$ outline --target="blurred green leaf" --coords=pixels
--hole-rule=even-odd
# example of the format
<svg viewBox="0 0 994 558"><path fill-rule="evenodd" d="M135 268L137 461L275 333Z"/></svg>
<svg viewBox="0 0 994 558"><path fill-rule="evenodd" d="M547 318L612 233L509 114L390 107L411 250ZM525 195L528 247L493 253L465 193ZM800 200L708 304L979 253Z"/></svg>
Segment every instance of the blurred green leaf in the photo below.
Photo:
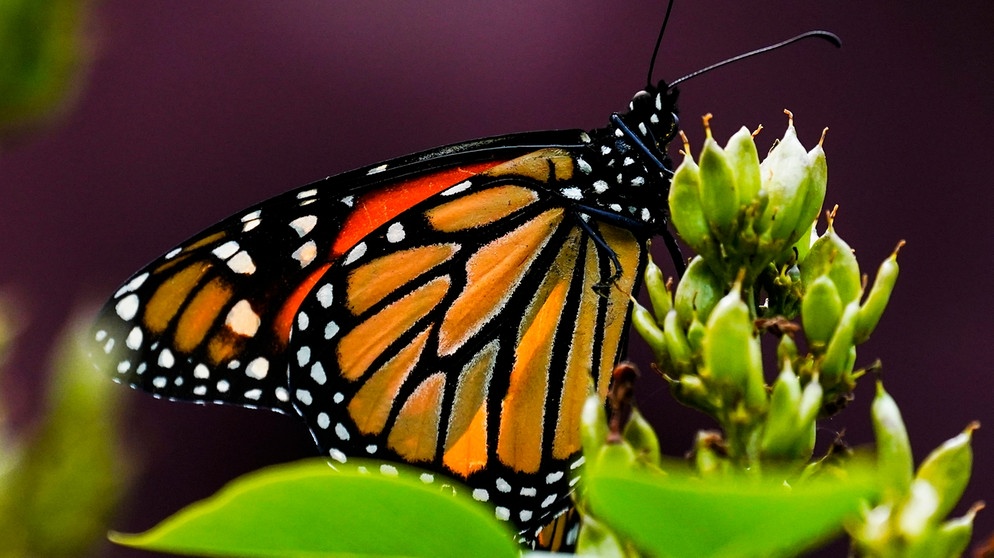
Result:
<svg viewBox="0 0 994 558"><path fill-rule="evenodd" d="M422 557L475 556L517 557L520 552L509 531L493 517L492 512L472 500L454 497L437 483L426 484L402 467L398 476L370 473L334 471L325 460L308 460L263 469L237 479L209 498L189 506L145 533L133 535L112 533L113 541L142 549L192 555L295 558L354 555ZM381 464L369 462L366 468L376 472Z"/></svg>
<svg viewBox="0 0 994 558"><path fill-rule="evenodd" d="M89 3L85 0L2 0L0 4L0 98L0 132L25 125L37 119L50 116L74 89L74 79L78 76L80 64L88 58L88 47L82 39L82 25L84 9Z"/></svg>
<svg viewBox="0 0 994 558"><path fill-rule="evenodd" d="M80 339L85 328L75 327L61 342L47 395L46 413L34 432L15 445L7 440L3 453L12 456L8 469L0 473L0 557L43 556L50 558L81 556L103 538L113 510L122 495L129 476L126 462L119 451L117 430L120 389L94 368L84 353Z"/></svg>
<svg viewBox="0 0 994 558"><path fill-rule="evenodd" d="M861 502L876 495L880 488L870 464L850 464L846 469L846 478L816 478L789 488L780 477L770 476L762 478L737 474L709 477L704 481L688 474L674 473L667 468L668 475L652 475L606 468L588 472L585 483L593 513L617 531L625 534L641 549L651 555L661 557L740 557L793 555L842 531L843 521L857 514Z"/></svg>

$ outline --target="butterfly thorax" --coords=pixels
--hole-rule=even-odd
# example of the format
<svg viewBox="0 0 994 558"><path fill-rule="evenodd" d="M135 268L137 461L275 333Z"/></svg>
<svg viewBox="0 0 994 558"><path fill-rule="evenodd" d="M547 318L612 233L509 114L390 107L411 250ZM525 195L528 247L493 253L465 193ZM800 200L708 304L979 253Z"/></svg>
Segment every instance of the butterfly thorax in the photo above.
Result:
<svg viewBox="0 0 994 558"><path fill-rule="evenodd" d="M581 214L616 222L634 231L649 235L658 234L667 222L667 198L672 170L666 147L677 132L676 100L677 90L668 90L662 82L658 87L648 87L634 96L627 112L614 115L608 126L588 132L589 146L584 155L576 158L577 180L559 185L559 193L575 202Z"/></svg>

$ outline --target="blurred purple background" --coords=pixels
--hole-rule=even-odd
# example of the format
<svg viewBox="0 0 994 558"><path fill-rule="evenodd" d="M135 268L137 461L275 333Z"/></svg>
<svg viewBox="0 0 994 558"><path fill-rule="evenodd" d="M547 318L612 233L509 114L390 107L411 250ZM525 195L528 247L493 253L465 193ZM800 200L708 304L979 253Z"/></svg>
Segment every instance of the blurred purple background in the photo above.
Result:
<svg viewBox="0 0 994 558"><path fill-rule="evenodd" d="M664 5L663 1L605 2L586 0L468 2L178 1L166 3L107 0L97 3L90 26L95 56L74 108L63 121L5 150L0 166L0 288L17 296L29 318L1 390L18 426L40 411L39 395L53 338L80 303L100 301L140 266L211 223L262 199L322 177L436 145L515 131L599 127L641 87ZM881 357L888 389L902 407L918 459L976 418L988 425L977 433L974 477L958 513L977 499L994 500L994 413L990 410L994 383L990 339L994 331L991 220L994 104L994 6L987 0L955 2L801 2L781 0L754 3L705 1L676 3L655 75L672 80L707 64L817 27L835 31L845 42L840 51L816 40L714 72L682 85L681 117L696 151L702 139L699 116L713 111L715 135L724 139L741 125L766 127L759 145L766 146L784 130L783 107L793 111L802 141L811 146L828 125L829 191L826 205L841 204L836 228L856 250L864 271L872 274L900 238L909 241L901 255L902 275L879 331L860 351L860 365ZM245 471L311 454L310 436L295 420L263 412L165 403L137 393L127 394L134 415L126 424L128 439L146 468L114 528L138 531ZM687 450L701 419L664 397L663 382L645 373L639 389L670 455ZM853 405L823 433L846 428L851 443L869 443L868 410L872 381L865 380ZM994 533L994 512L981 512L974 541ZM648 354L633 340L633 357L648 371ZM124 557L148 554L106 547L102 555Z"/></svg>

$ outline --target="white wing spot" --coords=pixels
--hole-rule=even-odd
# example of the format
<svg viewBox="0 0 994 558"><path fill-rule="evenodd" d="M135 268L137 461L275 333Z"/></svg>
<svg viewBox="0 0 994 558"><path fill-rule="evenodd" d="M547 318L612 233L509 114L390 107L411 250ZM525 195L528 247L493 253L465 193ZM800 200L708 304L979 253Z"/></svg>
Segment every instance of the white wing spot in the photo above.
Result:
<svg viewBox="0 0 994 558"><path fill-rule="evenodd" d="M239 249L239 243L233 240L230 240L220 245L212 250L213 254L220 259L225 260L235 254Z"/></svg>
<svg viewBox="0 0 994 558"><path fill-rule="evenodd" d="M558 481L563 478L564 473L561 471L555 471L557 472L549 473L546 477L546 484L552 484Z"/></svg>
<svg viewBox="0 0 994 558"><path fill-rule="evenodd" d="M196 396L202 397L207 394L207 390L206 386L202 385L197 385L199 386L194 387L193 392Z"/></svg>
<svg viewBox="0 0 994 558"><path fill-rule="evenodd" d="M140 287L149 276L148 271L133 278L119 289L115 294L113 298L118 298L124 294L135 290Z"/></svg>
<svg viewBox="0 0 994 558"><path fill-rule="evenodd" d="M240 365L240 361L236 359L233 359L227 363L227 368L232 370L237 369Z"/></svg>
<svg viewBox="0 0 994 558"><path fill-rule="evenodd" d="M328 308L332 304L333 300L333 289L332 284L328 283L319 288L317 292L317 298L319 302L323 308Z"/></svg>
<svg viewBox="0 0 994 558"><path fill-rule="evenodd" d="M95 336L95 340L98 342L102 342L107 336L107 331L101 329L96 332Z"/></svg>
<svg viewBox="0 0 994 558"><path fill-rule="evenodd" d="M235 273L250 275L256 271L256 267L250 255L246 251L242 250L235 254L232 258L228 260L227 264Z"/></svg>
<svg viewBox="0 0 994 558"><path fill-rule="evenodd" d="M521 489L520 494L523 496L533 497L537 495L537 489L533 487L527 487Z"/></svg>
<svg viewBox="0 0 994 558"><path fill-rule="evenodd" d="M115 310L117 314L122 320L129 321L133 319L137 313L139 306L139 297L135 294L131 294L118 301L115 306Z"/></svg>
<svg viewBox="0 0 994 558"><path fill-rule="evenodd" d="M614 211L619 213L622 212L622 207L618 204L614 203L609 205L609 208Z"/></svg>
<svg viewBox="0 0 994 558"><path fill-rule="evenodd" d="M316 225L317 221L317 217L313 215L306 215L293 220L289 224L300 237L307 235Z"/></svg>
<svg viewBox="0 0 994 558"><path fill-rule="evenodd" d="M577 165L579 170L585 174L590 174L592 171L591 165L581 158L577 158Z"/></svg>
<svg viewBox="0 0 994 558"><path fill-rule="evenodd" d="M314 382L320 385L324 385L327 380L327 375L320 362L315 362L311 369L310 375Z"/></svg>
<svg viewBox="0 0 994 558"><path fill-rule="evenodd" d="M647 208L643 208L641 211L641 219L645 222L646 222L650 221L651 217L651 213L650 212Z"/></svg>
<svg viewBox="0 0 994 558"><path fill-rule="evenodd" d="M303 199L312 197L317 194L317 189L309 189L304 191L299 192L296 196L297 199Z"/></svg>
<svg viewBox="0 0 994 558"><path fill-rule="evenodd" d="M242 299L235 304L229 312L225 320L226 326L235 333L243 336L250 337L254 336L258 330L261 324L261 319L252 308L250 303L246 300Z"/></svg>
<svg viewBox="0 0 994 558"><path fill-rule="evenodd" d="M602 155L608 155L612 150L610 146L604 145L601 147L601 151Z"/></svg>
<svg viewBox="0 0 994 558"><path fill-rule="evenodd" d="M317 255L317 249L316 244L313 240L309 240L292 253L292 258L300 262L302 268L305 267L315 259Z"/></svg>
<svg viewBox="0 0 994 558"><path fill-rule="evenodd" d="M371 175L375 174L380 173L386 170L388 166L387 164L381 164L381 165L371 168L368 172L367 170L367 175Z"/></svg>
<svg viewBox="0 0 994 558"><path fill-rule="evenodd" d="M257 400L261 397L262 391L261 389L253 389L244 393L244 397L251 400Z"/></svg>
<svg viewBox="0 0 994 558"><path fill-rule="evenodd" d="M297 389L295 393L295 397L297 400L305 405L311 405L313 401L312 395L309 391L301 389Z"/></svg>
<svg viewBox="0 0 994 558"><path fill-rule="evenodd" d="M333 397L333 402L337 404L339 404L344 400L344 396L341 392L336 392Z"/></svg>
<svg viewBox="0 0 994 558"><path fill-rule="evenodd" d="M654 113L650 115L650 122L654 124L658 124L660 120L657 114Z"/></svg>
<svg viewBox="0 0 994 558"><path fill-rule="evenodd" d="M557 499L557 495L553 494L544 499L541 505L542 508L546 508L554 503Z"/></svg>
<svg viewBox="0 0 994 558"><path fill-rule="evenodd" d="M298 365L302 367L309 363L311 358L311 351L309 346L302 346L297 352L297 357Z"/></svg>
<svg viewBox="0 0 994 558"><path fill-rule="evenodd" d="M335 433L341 440L345 441L349 440L350 436L348 431L344 425L338 422L335 427Z"/></svg>
<svg viewBox="0 0 994 558"><path fill-rule="evenodd" d="M244 223L242 230L242 232L249 232L257 227L261 224L261 220L257 219L256 220L252 220Z"/></svg>
<svg viewBox="0 0 994 558"><path fill-rule="evenodd" d="M602 180L598 180L593 183L594 189L596 193L601 194L608 190L609 186L606 181Z"/></svg>
<svg viewBox="0 0 994 558"><path fill-rule="evenodd" d="M106 354L110 354L110 353L115 345L115 339L113 338L109 338L106 342L103 348L103 349Z"/></svg>
<svg viewBox="0 0 994 558"><path fill-rule="evenodd" d="M647 136L648 134L647 129L644 123L640 122L638 126L638 127L640 131L643 136Z"/></svg>
<svg viewBox="0 0 994 558"><path fill-rule="evenodd" d="M365 254L367 250L367 246L364 242L360 242L348 253L344 261L344 265L348 265L354 262L360 258Z"/></svg>
<svg viewBox="0 0 994 558"><path fill-rule="evenodd" d="M167 378L163 376L156 376L152 382L153 386L160 389L165 387L167 383Z"/></svg>
<svg viewBox="0 0 994 558"><path fill-rule="evenodd" d="M354 203L354 196L349 195L341 199L342 203L349 207L352 207Z"/></svg>
<svg viewBox="0 0 994 558"><path fill-rule="evenodd" d="M577 469L585 463L585 458L584 456L580 456L580 457L570 464L570 469L573 470Z"/></svg>
<svg viewBox="0 0 994 558"><path fill-rule="evenodd" d="M496 487L499 491L503 493L507 493L511 491L511 486L507 481L502 478L498 478L495 483Z"/></svg>
<svg viewBox="0 0 994 558"><path fill-rule="evenodd" d="M282 387L277 387L274 391L276 398L280 401L285 402L289 401L289 395L286 389Z"/></svg>
<svg viewBox="0 0 994 558"><path fill-rule="evenodd" d="M175 358L171 351L167 348L162 350L159 355L157 363L160 367L165 368L171 368L175 363Z"/></svg>
<svg viewBox="0 0 994 558"><path fill-rule="evenodd" d="M210 375L210 369L205 365L201 363L197 365L194 369L194 377L200 379L208 379Z"/></svg>
<svg viewBox="0 0 994 558"><path fill-rule="evenodd" d="M242 216L241 219L242 222L246 222L259 219L262 211L257 209Z"/></svg>
<svg viewBox="0 0 994 558"><path fill-rule="evenodd" d="M439 194L445 196L451 196L459 193L471 187L472 183L470 180L467 180L450 187Z"/></svg>
<svg viewBox="0 0 994 558"><path fill-rule="evenodd" d="M181 252L182 252L182 247L176 247L170 251L166 254L165 254L164 258L168 260L173 258Z"/></svg>
<svg viewBox="0 0 994 558"><path fill-rule="evenodd" d="M489 499L489 493L485 489L477 488L472 491L472 497L476 500L482 502L487 502Z"/></svg>
<svg viewBox="0 0 994 558"><path fill-rule="evenodd" d="M434 477L432 474L428 473L422 473L419 477L419 479L423 482L427 484L433 483L434 481Z"/></svg>
<svg viewBox="0 0 994 558"><path fill-rule="evenodd" d="M632 186L640 186L644 185L645 181L645 178L641 176L638 176L634 178L630 182Z"/></svg>
<svg viewBox="0 0 994 558"><path fill-rule="evenodd" d="M529 510L522 510L519 512L519 516L522 521L526 521L530 520L533 514L533 512Z"/></svg>
<svg viewBox="0 0 994 558"><path fill-rule="evenodd" d="M230 385L228 381L224 380L220 380L216 386L217 391L221 393L226 393L230 389Z"/></svg>
<svg viewBox="0 0 994 558"><path fill-rule="evenodd" d="M367 453L372 455L376 453L378 449L378 446L374 444L369 444L371 445L367 445L365 449L366 449Z"/></svg>
<svg viewBox="0 0 994 558"><path fill-rule="evenodd" d="M317 422L318 426L322 429L327 429L330 424L330 416L326 413L322 412L317 415Z"/></svg>
<svg viewBox="0 0 994 558"><path fill-rule="evenodd" d="M389 226L387 232L386 237L389 242L394 243L399 242L404 239L405 235L405 231L403 225L399 223L394 223Z"/></svg>
<svg viewBox="0 0 994 558"><path fill-rule="evenodd" d="M583 197L580 189L576 187L568 187L561 190L562 195L569 199L576 200L582 200Z"/></svg>
<svg viewBox="0 0 994 558"><path fill-rule="evenodd" d="M246 375L252 378L260 380L264 379L268 375L269 363L267 359L263 357L258 357L252 361L245 367Z"/></svg>
<svg viewBox="0 0 994 558"><path fill-rule="evenodd" d="M339 327L336 323L332 321L327 324L324 335L325 339L328 340L332 339L339 331Z"/></svg>
<svg viewBox="0 0 994 558"><path fill-rule="evenodd" d="M347 463L347 457L344 453L337 449L331 449L329 452L329 456L334 460L340 463Z"/></svg>
<svg viewBox="0 0 994 558"><path fill-rule="evenodd" d="M130 369L131 363L130 361L122 361L118 364L117 369L118 373L123 374L127 372Z"/></svg>
<svg viewBox="0 0 994 558"><path fill-rule="evenodd" d="M623 166L630 166L630 165L634 164L634 159L631 157L626 156L623 161Z"/></svg>
<svg viewBox="0 0 994 558"><path fill-rule="evenodd" d="M309 316L304 312L300 312L297 316L297 323L298 329L302 331L307 329L309 322Z"/></svg>
<svg viewBox="0 0 994 558"><path fill-rule="evenodd" d="M133 350L138 350L141 346L143 338L143 333L140 327L135 327L131 330L126 339L125 343L127 347Z"/></svg>
<svg viewBox="0 0 994 558"><path fill-rule="evenodd" d="M495 517L500 520L507 521L510 519L510 511L507 507L499 506L495 508Z"/></svg>

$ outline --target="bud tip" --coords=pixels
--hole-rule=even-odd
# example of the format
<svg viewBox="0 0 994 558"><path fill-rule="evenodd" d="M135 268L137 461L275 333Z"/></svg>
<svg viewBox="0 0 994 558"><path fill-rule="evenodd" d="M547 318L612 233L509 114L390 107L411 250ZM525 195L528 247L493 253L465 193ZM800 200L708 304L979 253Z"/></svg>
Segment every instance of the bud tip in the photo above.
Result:
<svg viewBox="0 0 994 558"><path fill-rule="evenodd" d="M702 118L703 125L705 129L706 137L711 139L712 135L710 125L710 121L713 117L712 113L706 113Z"/></svg>
<svg viewBox="0 0 994 558"><path fill-rule="evenodd" d="M827 133L829 129L828 127L825 127L818 142L819 147L823 146L824 141Z"/></svg>
<svg viewBox="0 0 994 558"><path fill-rule="evenodd" d="M788 116L788 126L793 126L793 115L791 111L785 108L783 112Z"/></svg>

